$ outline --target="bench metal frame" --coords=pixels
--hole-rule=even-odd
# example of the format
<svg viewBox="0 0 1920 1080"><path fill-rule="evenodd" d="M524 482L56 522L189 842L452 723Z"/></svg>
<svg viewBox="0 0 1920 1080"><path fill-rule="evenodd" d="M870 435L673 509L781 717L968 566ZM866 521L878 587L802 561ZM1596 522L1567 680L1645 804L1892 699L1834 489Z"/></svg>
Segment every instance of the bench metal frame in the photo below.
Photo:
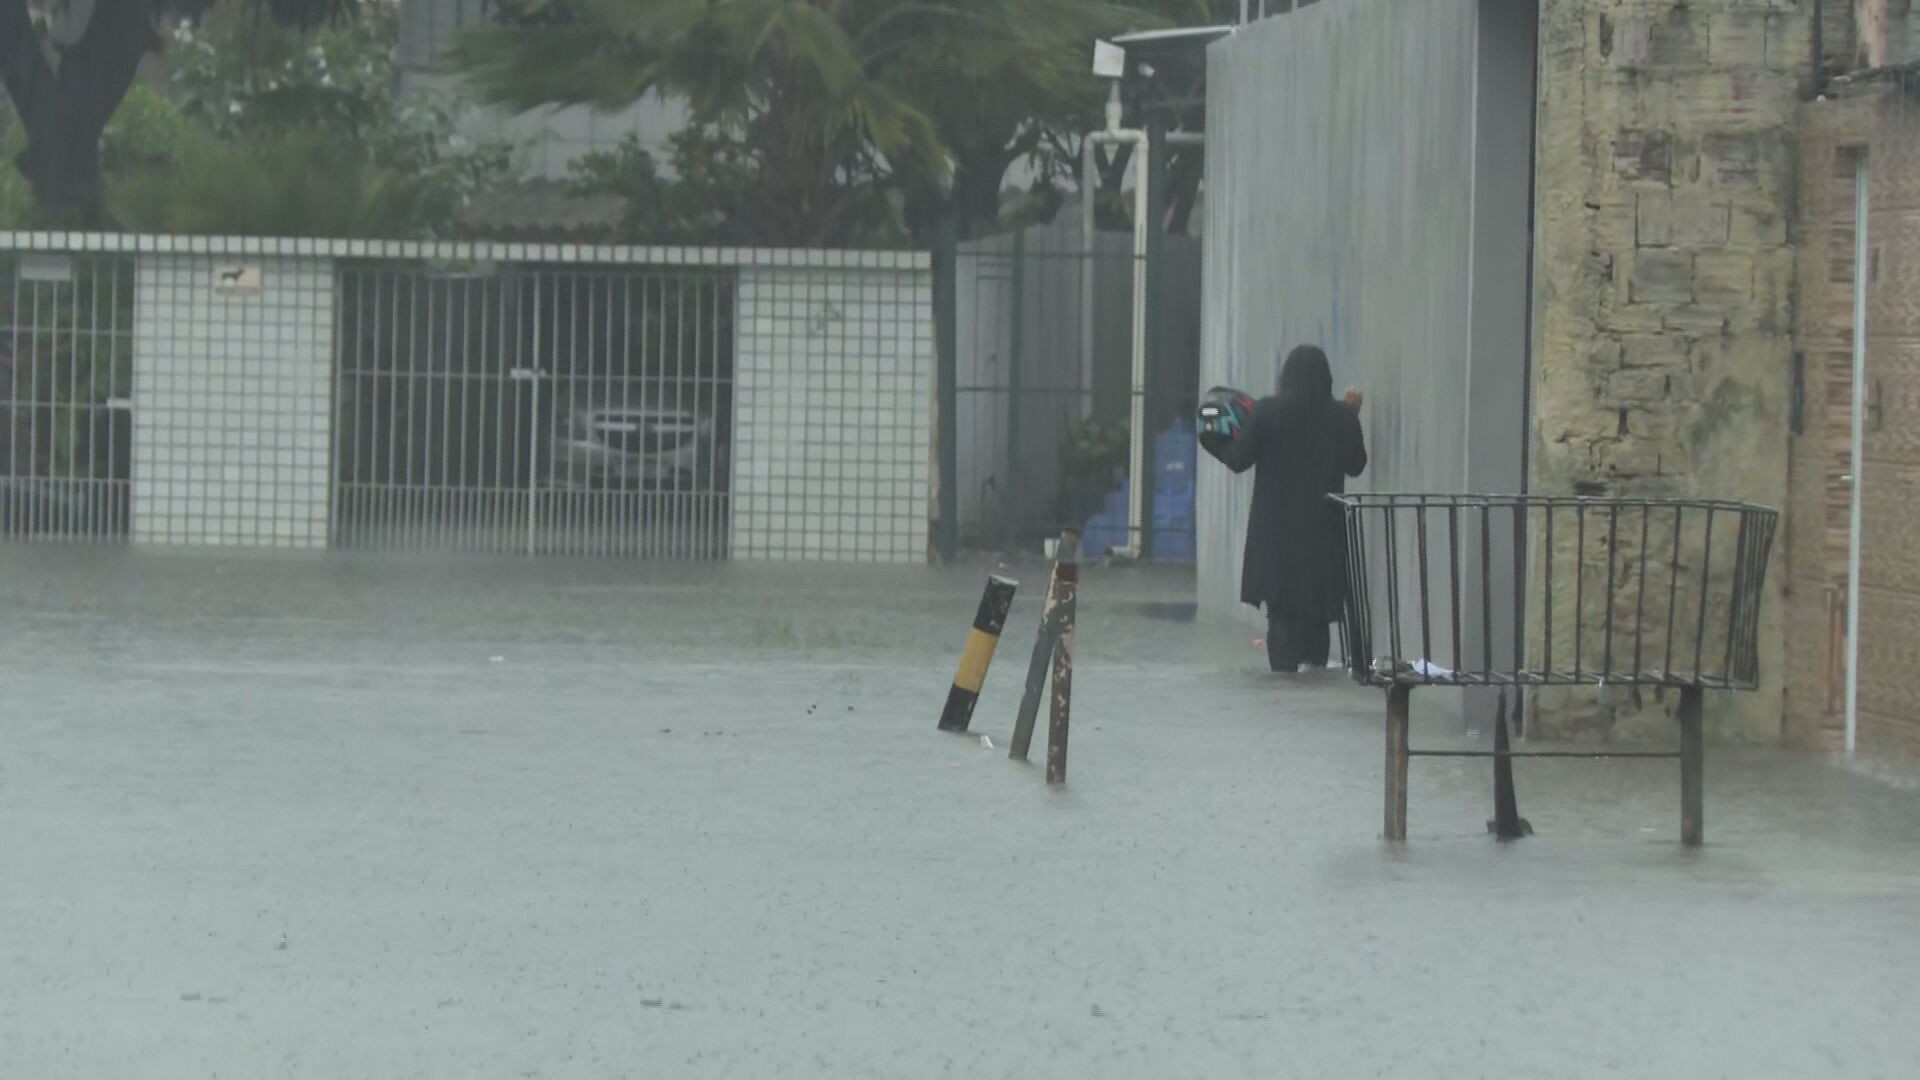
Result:
<svg viewBox="0 0 1920 1080"><path fill-rule="evenodd" d="M1397 843L1406 839L1408 770L1412 757L1492 757L1498 774L1515 758L1678 759L1681 767L1681 840L1688 847L1704 843L1704 691L1754 689L1759 685L1758 635L1765 580L1779 512L1756 504L1718 500L1433 494L1357 494L1333 497L1345 515L1349 590L1346 646L1357 682L1387 691L1384 838ZM1509 750L1500 742L1495 751L1414 749L1409 738L1411 692L1418 687L1496 688L1515 694L1518 717L1528 688L1613 685L1677 690L1678 751ZM1511 655L1494 655L1492 539L1510 531L1514 559ZM1572 641L1555 641L1556 584L1573 587ZM1479 596L1462 599L1463 564L1479 561ZM1476 618L1482 644L1474 657L1462 646L1468 618ZM1607 615L1598 634L1585 627L1596 593ZM1573 538L1578 560L1562 560L1556 536ZM1451 668L1434 663L1435 646L1450 647ZM1529 575L1529 546L1536 535L1545 541ZM1529 646L1528 611L1540 613L1539 632ZM1604 547L1604 567L1589 557L1589 540ZM1651 555L1656 540L1666 543L1664 558ZM1439 585L1445 585L1445 605L1434 600Z"/></svg>

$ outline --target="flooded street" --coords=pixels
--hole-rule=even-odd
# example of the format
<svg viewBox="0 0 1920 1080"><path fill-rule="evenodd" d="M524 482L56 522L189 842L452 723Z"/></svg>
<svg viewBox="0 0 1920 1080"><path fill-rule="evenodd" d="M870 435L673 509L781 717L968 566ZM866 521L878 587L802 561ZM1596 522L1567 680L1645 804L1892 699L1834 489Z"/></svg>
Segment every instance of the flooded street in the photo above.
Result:
<svg viewBox="0 0 1920 1080"><path fill-rule="evenodd" d="M1714 748L1708 761L1706 849L1680 849L1677 766L1670 762L1521 762L1518 797L1538 836L1506 847L1487 839L1490 765L1426 759L1414 764L1410 845L1397 853L1380 844L1381 697L1329 676L1279 683L1240 627L1192 619L1180 576L1089 568L1081 591L1070 784L1057 792L1004 754L1046 573L1030 565L973 725L995 748L934 731L985 571L181 554L16 548L0 550L0 1075L12 1077L648 1077L1911 1076L1920 1055L1920 796L1846 774L1808 756Z"/></svg>

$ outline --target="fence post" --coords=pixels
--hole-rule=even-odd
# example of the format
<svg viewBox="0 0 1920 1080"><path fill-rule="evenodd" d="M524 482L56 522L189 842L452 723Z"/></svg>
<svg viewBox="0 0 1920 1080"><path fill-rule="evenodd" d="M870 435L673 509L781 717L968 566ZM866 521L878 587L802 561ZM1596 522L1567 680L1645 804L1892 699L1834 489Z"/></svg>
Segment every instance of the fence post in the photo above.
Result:
<svg viewBox="0 0 1920 1080"><path fill-rule="evenodd" d="M1167 369L1165 318L1165 228L1167 204L1166 189L1171 176L1165 118L1157 111L1150 111L1144 120L1149 145L1146 237L1146 256L1142 272L1146 278L1144 297L1147 310L1144 322L1148 371L1144 389L1146 397L1142 413L1144 452L1137 484L1140 490L1129 493L1141 506L1142 533L1135 539L1138 554L1143 561L1153 559L1156 549L1156 500L1159 484L1156 429L1160 420L1156 414L1162 402Z"/></svg>
<svg viewBox="0 0 1920 1080"><path fill-rule="evenodd" d="M935 334L936 340L936 401L938 505L937 551L942 562L951 563L957 555L959 533L958 508L957 385L957 233L951 210L941 217L932 255Z"/></svg>
<svg viewBox="0 0 1920 1080"><path fill-rule="evenodd" d="M1042 614L1031 657L1024 690L1009 751L1010 760L1027 761L1041 700L1047 691L1050 667L1059 635L1057 620L1060 575L1063 567L1073 567L1077 563L1080 535L1078 530L1070 529L1063 532L1059 539Z"/></svg>
<svg viewBox="0 0 1920 1080"><path fill-rule="evenodd" d="M959 666L938 724L940 731L963 734L968 730L971 718L1008 615L1017 585L1017 581L990 574Z"/></svg>
<svg viewBox="0 0 1920 1080"><path fill-rule="evenodd" d="M1072 652L1077 602L1077 565L1066 564L1059 567L1056 587L1059 594L1057 609L1059 631L1053 654L1052 677L1052 690L1046 779L1049 784L1065 783L1068 752L1071 684L1073 663Z"/></svg>
<svg viewBox="0 0 1920 1080"><path fill-rule="evenodd" d="M1704 831L1704 768L1703 689L1697 685L1681 688L1678 712L1681 740L1682 842L1685 847L1702 846Z"/></svg>
<svg viewBox="0 0 1920 1080"><path fill-rule="evenodd" d="M1406 840L1409 751L1410 685L1396 683L1388 688L1386 720L1384 833L1387 842L1398 843Z"/></svg>
<svg viewBox="0 0 1920 1080"><path fill-rule="evenodd" d="M1022 459L1022 413L1026 250L1024 229L1013 233L1010 275L1009 331L1007 356L1006 465L1001 484L1004 543L1006 552L1018 551L1020 530L1024 523L1022 519L1025 468Z"/></svg>

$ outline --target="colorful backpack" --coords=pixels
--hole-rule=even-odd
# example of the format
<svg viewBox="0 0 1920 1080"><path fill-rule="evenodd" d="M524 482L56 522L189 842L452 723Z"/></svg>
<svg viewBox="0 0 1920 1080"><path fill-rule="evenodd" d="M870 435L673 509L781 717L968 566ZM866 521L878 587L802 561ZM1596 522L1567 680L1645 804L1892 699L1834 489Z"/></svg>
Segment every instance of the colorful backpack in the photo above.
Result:
<svg viewBox="0 0 1920 1080"><path fill-rule="evenodd" d="M1226 450L1251 422L1256 402L1250 395L1232 388L1216 386L1207 393L1200 403L1197 412L1198 441L1201 447L1214 457L1223 461Z"/></svg>

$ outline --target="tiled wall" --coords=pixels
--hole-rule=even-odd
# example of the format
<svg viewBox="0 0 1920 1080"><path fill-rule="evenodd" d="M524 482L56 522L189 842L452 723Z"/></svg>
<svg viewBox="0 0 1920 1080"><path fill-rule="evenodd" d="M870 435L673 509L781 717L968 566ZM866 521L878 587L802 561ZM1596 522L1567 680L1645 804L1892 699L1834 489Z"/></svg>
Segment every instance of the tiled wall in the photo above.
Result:
<svg viewBox="0 0 1920 1080"><path fill-rule="evenodd" d="M134 361L133 539L140 543L272 547L322 547L328 542L329 424L333 354L333 273L331 259L142 255L136 267ZM225 291L215 278L237 271L257 275L258 291Z"/></svg>
<svg viewBox="0 0 1920 1080"><path fill-rule="evenodd" d="M733 552L737 558L909 563L927 559L933 373L931 278L925 270L801 269L746 267L738 288Z"/></svg>

